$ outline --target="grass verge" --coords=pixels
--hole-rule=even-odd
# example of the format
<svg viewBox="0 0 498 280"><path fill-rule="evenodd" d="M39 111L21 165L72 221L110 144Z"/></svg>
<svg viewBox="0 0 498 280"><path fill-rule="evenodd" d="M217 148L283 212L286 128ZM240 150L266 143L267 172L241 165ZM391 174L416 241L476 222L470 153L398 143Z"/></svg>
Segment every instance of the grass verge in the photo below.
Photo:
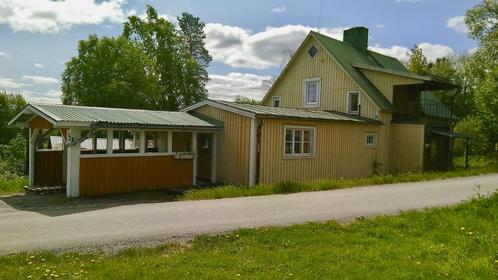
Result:
<svg viewBox="0 0 498 280"><path fill-rule="evenodd" d="M27 178L25 177L20 177L6 178L1 175L0 176L0 196L5 195L24 192L24 188L27 184Z"/></svg>
<svg viewBox="0 0 498 280"><path fill-rule="evenodd" d="M17 254L0 258L0 279L48 279L53 278L110 279L329 279L498 279L498 236L495 231L498 220L498 193L488 198L476 198L469 202L453 207L430 210L423 212L405 212L398 216L387 216L370 219L359 219L346 225L341 225L334 222L308 224L285 227L247 229L216 236L200 236L188 244L173 244L156 247L125 250L114 255L95 253L75 253L55 254L44 252Z"/></svg>
<svg viewBox="0 0 498 280"><path fill-rule="evenodd" d="M263 184L252 187L233 185L228 185L210 188L196 189L190 190L182 194L178 199L187 200L216 199L222 198L280 194L311 191L316 191L336 189L349 188L359 186L387 184L408 182L412 182L470 176L498 172L498 165L494 164L490 164L482 167L463 170L465 169L446 172L413 173L394 175L378 175L365 178L351 179L333 179L307 183L291 182L283 182L276 184Z"/></svg>

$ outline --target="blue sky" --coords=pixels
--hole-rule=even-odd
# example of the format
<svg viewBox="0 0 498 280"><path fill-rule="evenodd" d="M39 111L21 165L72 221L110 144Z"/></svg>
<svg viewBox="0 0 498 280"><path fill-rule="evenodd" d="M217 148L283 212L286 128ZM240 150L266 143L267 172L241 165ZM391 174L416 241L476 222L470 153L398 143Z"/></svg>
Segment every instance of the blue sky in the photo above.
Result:
<svg viewBox="0 0 498 280"><path fill-rule="evenodd" d="M131 14L142 15L147 4L154 6L162 16L174 20L182 11L187 11L201 18L206 24L207 46L214 58L209 70L211 80L208 86L210 98L230 99L239 94L260 99L268 87L268 80L277 76L290 56L300 44L310 30L316 30L341 40L343 29L354 26L365 26L369 28L369 44L371 49L406 60L408 50L417 43L431 60L441 56L452 56L469 53L477 44L468 37L463 20L464 12L479 2L472 0L380 0L332 1L323 0L291 1L177 0L157 1L135 0L70 0L54 2L49 0L0 0L0 89L21 93L31 102L60 102L60 76L67 61L76 54L78 41L86 38L92 33L102 36L114 36L120 34L123 21Z"/></svg>

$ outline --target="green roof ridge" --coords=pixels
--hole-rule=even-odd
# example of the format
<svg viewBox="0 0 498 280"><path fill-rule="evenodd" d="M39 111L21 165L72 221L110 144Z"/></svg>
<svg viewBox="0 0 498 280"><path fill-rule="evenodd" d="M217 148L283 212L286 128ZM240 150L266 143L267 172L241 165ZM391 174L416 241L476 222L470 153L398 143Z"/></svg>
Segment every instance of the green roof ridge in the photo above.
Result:
<svg viewBox="0 0 498 280"><path fill-rule="evenodd" d="M362 74L359 70L352 66L353 63L362 63L379 67L371 57L362 53L355 49L352 45L339 40L335 39L314 31L311 32L315 37L328 51L345 70L360 86L371 99L383 110L394 111L394 106L375 86L371 81ZM338 44L335 47L334 44Z"/></svg>

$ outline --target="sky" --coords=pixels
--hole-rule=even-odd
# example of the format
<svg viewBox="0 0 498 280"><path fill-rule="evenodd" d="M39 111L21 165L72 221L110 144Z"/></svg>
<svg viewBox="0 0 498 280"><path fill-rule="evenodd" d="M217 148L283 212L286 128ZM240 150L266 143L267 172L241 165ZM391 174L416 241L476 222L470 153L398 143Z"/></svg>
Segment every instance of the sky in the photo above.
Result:
<svg viewBox="0 0 498 280"><path fill-rule="evenodd" d="M122 30L122 24L129 15L143 15L148 4L154 6L160 15L174 22L177 16L186 11L200 18L206 25L206 45L214 59L208 70L210 78L207 88L210 98L230 100L239 95L259 99L263 97L269 86L268 80L277 77L291 56L299 46L311 29L341 40L343 30L355 26L369 27L369 45L372 50L393 56L403 61L408 59L408 50L418 44L429 60L471 53L478 44L468 37L464 19L464 12L480 2L472 0L310 0L305 1L291 0L284 1L270 0L155 0L0 0L0 90L21 93L29 102L60 103L60 90L61 76L66 62L76 55L78 42L93 34L100 36L118 36Z"/></svg>

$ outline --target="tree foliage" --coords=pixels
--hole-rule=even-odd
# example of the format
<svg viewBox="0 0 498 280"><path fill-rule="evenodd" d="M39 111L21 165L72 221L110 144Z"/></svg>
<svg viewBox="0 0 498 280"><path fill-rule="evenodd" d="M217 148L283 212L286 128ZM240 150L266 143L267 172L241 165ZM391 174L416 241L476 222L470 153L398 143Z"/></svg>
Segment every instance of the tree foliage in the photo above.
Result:
<svg viewBox="0 0 498 280"><path fill-rule="evenodd" d="M150 109L155 108L155 98L157 86L157 81L154 76L154 65L147 55L124 38L99 38L92 34L88 39L79 43L78 56L71 59L67 64L62 76L63 104L69 104L92 105L110 107L133 108L145 108Z"/></svg>
<svg viewBox="0 0 498 280"><path fill-rule="evenodd" d="M409 60L407 64L407 68L413 73L420 74L426 74L428 70L428 66L429 64L427 59L423 53L422 49L416 45L411 49L410 53L410 57Z"/></svg>
<svg viewBox="0 0 498 280"><path fill-rule="evenodd" d="M469 35L478 41L479 46L476 52L470 57L469 57L465 66L465 79L472 91L472 98L475 105L473 111L471 118L475 126L479 128L480 134L479 139L483 141L481 149L485 154L495 153L495 146L498 142L498 1L494 0L485 0L466 13L465 21L469 31Z"/></svg>
<svg viewBox="0 0 498 280"><path fill-rule="evenodd" d="M21 94L9 93L4 91L0 91L0 144L8 144L11 139L15 138L18 133L21 133L21 129L17 127L9 127L8 122L18 114L27 104L25 100Z"/></svg>
<svg viewBox="0 0 498 280"><path fill-rule="evenodd" d="M66 65L62 78L63 103L96 106L154 109L161 110L176 110L207 98L205 86L208 80L206 68L212 60L204 46L205 37L203 29L204 23L191 15L186 13L182 16L179 30L169 21L159 16L153 7L148 6L145 19L133 15L124 23L122 35L116 38L98 37L94 35L79 43L78 56L72 58Z"/></svg>
<svg viewBox="0 0 498 280"><path fill-rule="evenodd" d="M235 96L234 102L240 104L260 105L260 101L240 95L236 95L238 96Z"/></svg>
<svg viewBox="0 0 498 280"><path fill-rule="evenodd" d="M25 169L27 157L26 149L27 145L26 139L19 133L15 137L10 140L8 144L4 145L0 145L0 170L4 176L7 175L20 176L25 174Z"/></svg>

